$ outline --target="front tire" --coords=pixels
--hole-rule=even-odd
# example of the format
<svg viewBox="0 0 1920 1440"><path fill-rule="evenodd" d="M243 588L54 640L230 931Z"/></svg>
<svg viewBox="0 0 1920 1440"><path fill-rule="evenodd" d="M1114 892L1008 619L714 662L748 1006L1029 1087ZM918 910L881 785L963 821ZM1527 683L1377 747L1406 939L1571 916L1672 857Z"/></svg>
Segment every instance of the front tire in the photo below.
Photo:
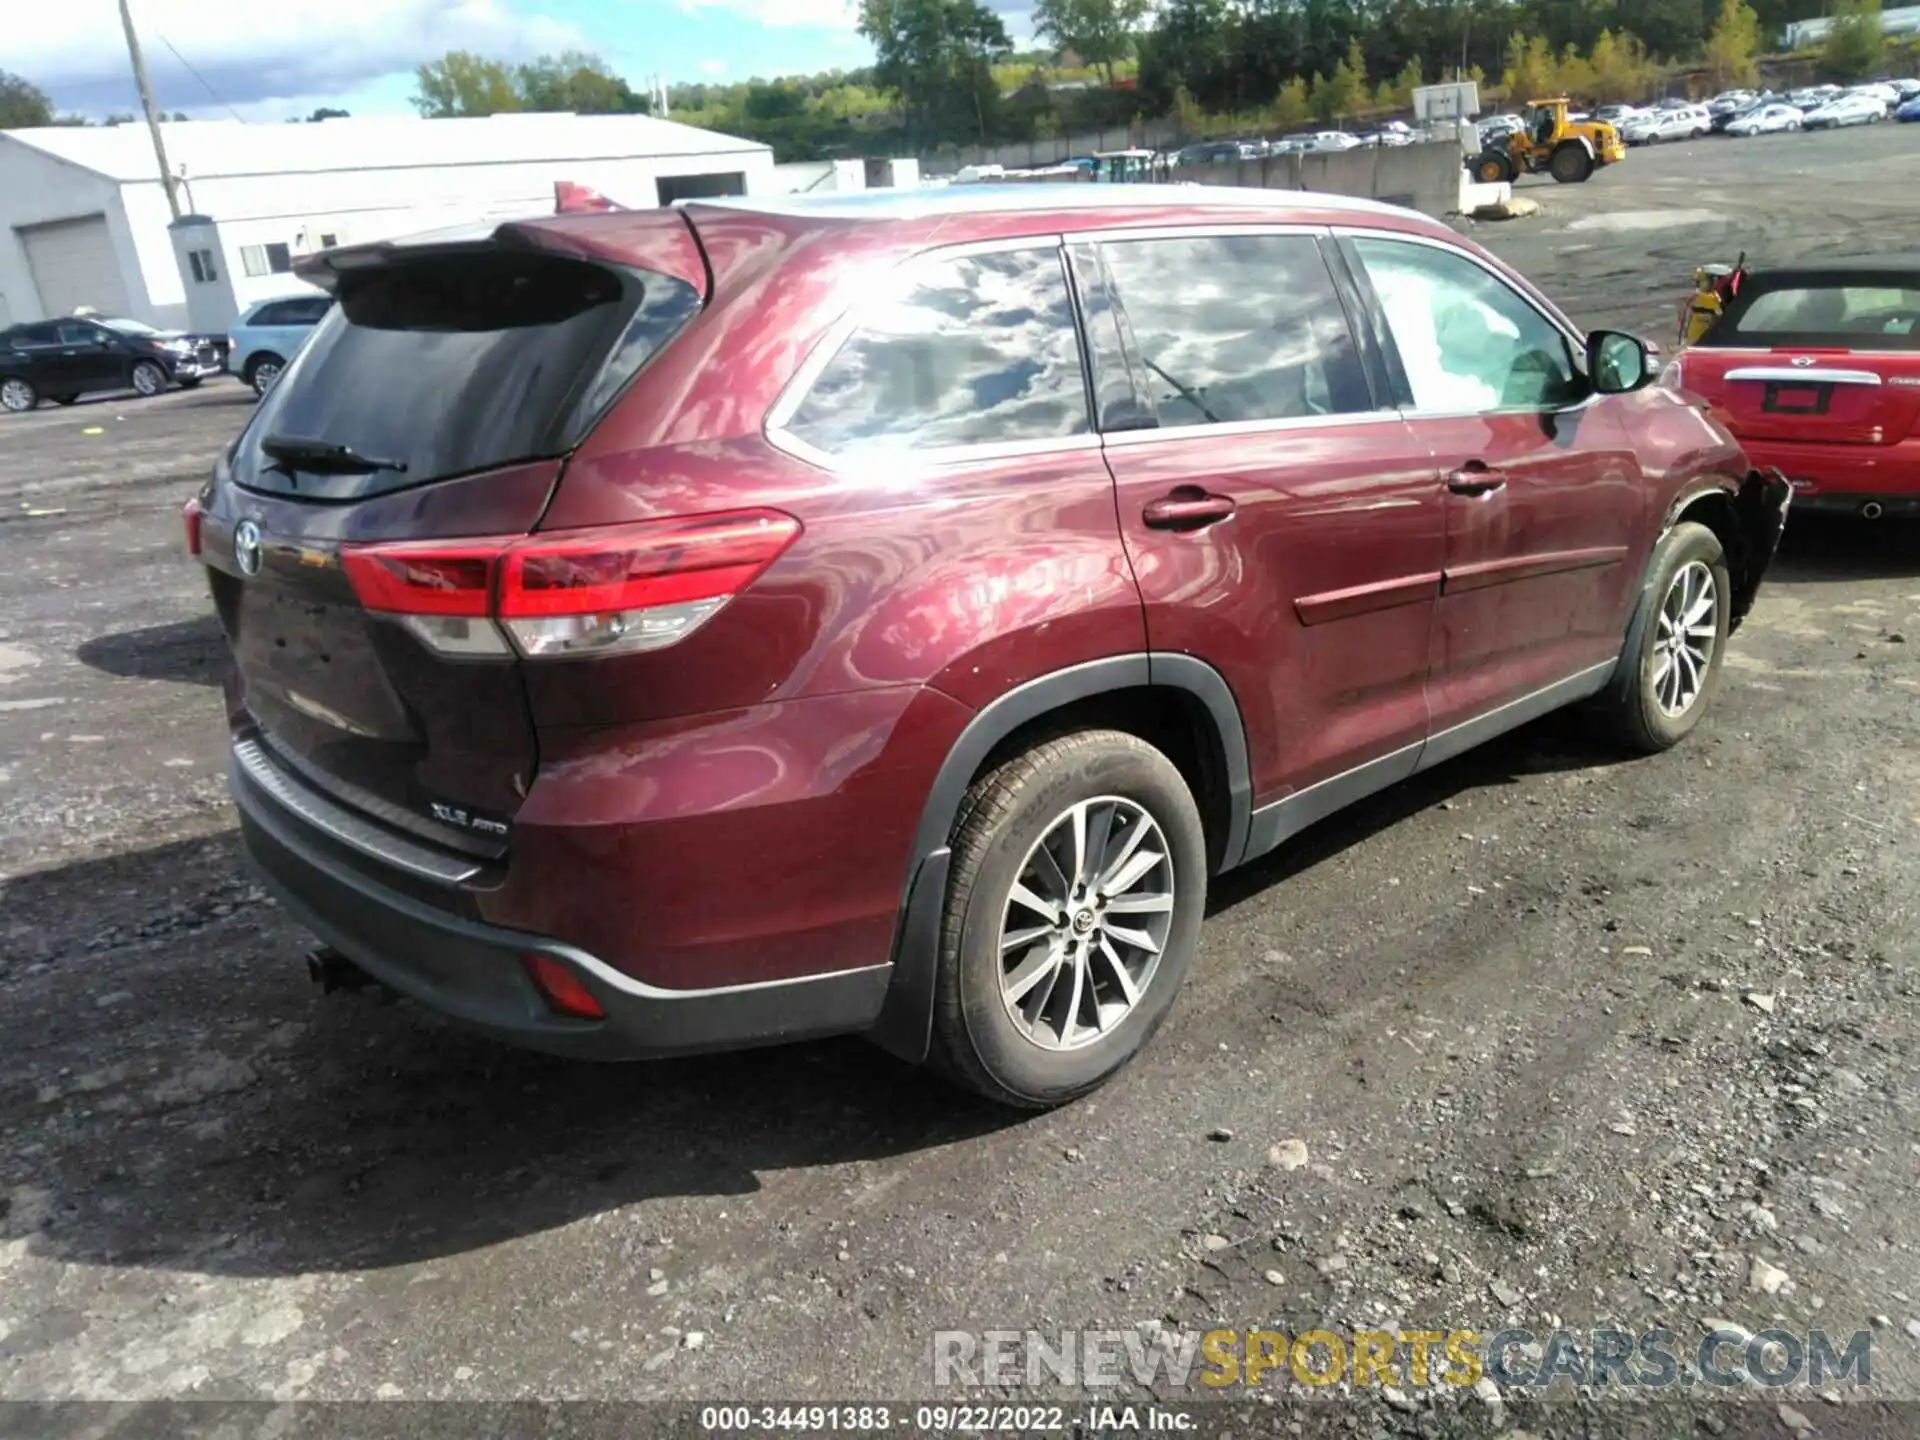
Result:
<svg viewBox="0 0 1920 1440"><path fill-rule="evenodd" d="M143 397L151 398L165 392L168 382L166 371L156 362L142 360L133 365L129 378L133 389Z"/></svg>
<svg viewBox="0 0 1920 1440"><path fill-rule="evenodd" d="M1594 167L1593 159L1582 146L1575 144L1565 144L1556 149L1550 160L1550 173L1557 183L1583 183L1591 177Z"/></svg>
<svg viewBox="0 0 1920 1440"><path fill-rule="evenodd" d="M1101 1085L1141 1050L1171 1009L1196 949L1207 884L1206 839L1195 799L1179 771L1164 753L1129 733L1094 729L1043 742L980 777L967 794L953 838L953 867L941 940L934 1020L934 1063L965 1086L1003 1104L1034 1110L1063 1104Z"/></svg>
<svg viewBox="0 0 1920 1440"><path fill-rule="evenodd" d="M1623 744L1645 753L1657 753L1675 746L1700 722L1717 691L1731 619L1731 578L1720 539L1704 525L1683 521L1657 544L1651 567L1651 582L1643 593L1615 679L1598 706L1608 727Z"/></svg>
<svg viewBox="0 0 1920 1440"><path fill-rule="evenodd" d="M25 413L35 408L41 398L34 384L22 377L14 376L0 382L0 407L11 413Z"/></svg>

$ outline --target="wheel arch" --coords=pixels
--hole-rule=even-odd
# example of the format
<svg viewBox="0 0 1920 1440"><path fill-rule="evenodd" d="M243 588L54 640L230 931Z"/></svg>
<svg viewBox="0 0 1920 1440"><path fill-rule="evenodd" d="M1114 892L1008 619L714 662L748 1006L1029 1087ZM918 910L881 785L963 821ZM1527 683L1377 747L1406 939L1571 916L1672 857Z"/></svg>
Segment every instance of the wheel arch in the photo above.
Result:
<svg viewBox="0 0 1920 1440"><path fill-rule="evenodd" d="M1245 848L1252 810L1251 778L1243 722L1232 690L1216 669L1191 656L1166 653L1137 653L1089 661L1027 681L979 710L954 742L933 781L916 830L903 887L888 999L870 1038L894 1054L918 1064L929 1052L940 924L947 899L951 835L965 796L977 776L999 759L1047 735L1094 726L1126 730L1167 748L1194 790L1208 833L1210 869L1217 873L1238 863Z"/></svg>

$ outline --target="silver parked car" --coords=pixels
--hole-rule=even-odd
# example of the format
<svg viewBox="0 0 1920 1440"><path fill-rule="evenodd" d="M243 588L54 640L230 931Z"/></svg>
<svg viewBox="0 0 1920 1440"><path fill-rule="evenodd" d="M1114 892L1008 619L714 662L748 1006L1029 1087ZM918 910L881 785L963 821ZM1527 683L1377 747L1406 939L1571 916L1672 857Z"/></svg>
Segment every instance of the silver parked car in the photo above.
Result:
<svg viewBox="0 0 1920 1440"><path fill-rule="evenodd" d="M330 296L318 292L257 301L234 322L229 332L228 367L249 384L258 396L265 394L333 302Z"/></svg>

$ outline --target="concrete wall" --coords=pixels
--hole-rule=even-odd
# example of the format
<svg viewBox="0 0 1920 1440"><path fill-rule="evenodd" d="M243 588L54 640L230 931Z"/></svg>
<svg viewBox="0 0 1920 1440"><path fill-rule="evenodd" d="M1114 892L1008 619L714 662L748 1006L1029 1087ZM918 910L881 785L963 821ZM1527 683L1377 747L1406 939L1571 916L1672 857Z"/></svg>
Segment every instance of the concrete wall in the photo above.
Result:
<svg viewBox="0 0 1920 1440"><path fill-rule="evenodd" d="M1231 164L1180 166L1173 171L1174 181L1226 186L1315 191L1382 200L1438 216L1458 210L1464 173L1457 143L1433 142L1399 147L1359 148L1347 151L1281 155Z"/></svg>
<svg viewBox="0 0 1920 1440"><path fill-rule="evenodd" d="M1171 118L1162 118L1131 127L1124 126L1086 133L992 146L964 146L920 158L923 172L932 176L950 175L968 165L998 164L1011 168L1027 168L1051 165L1062 161L1099 152L1139 148L1172 148L1178 137L1177 125Z"/></svg>

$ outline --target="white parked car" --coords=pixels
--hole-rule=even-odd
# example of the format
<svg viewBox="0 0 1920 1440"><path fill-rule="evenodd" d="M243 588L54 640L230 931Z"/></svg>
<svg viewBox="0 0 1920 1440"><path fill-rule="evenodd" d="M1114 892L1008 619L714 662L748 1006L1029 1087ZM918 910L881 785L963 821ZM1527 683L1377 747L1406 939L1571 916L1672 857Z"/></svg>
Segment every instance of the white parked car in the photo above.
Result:
<svg viewBox="0 0 1920 1440"><path fill-rule="evenodd" d="M1613 125L1617 128L1645 113L1641 108L1625 103L1610 103L1597 107L1593 113L1593 118Z"/></svg>
<svg viewBox="0 0 1920 1440"><path fill-rule="evenodd" d="M1294 138L1299 142L1297 148L1300 153L1331 152L1341 152L1359 147L1362 143L1358 138L1345 132L1319 132Z"/></svg>
<svg viewBox="0 0 1920 1440"><path fill-rule="evenodd" d="M1787 102L1809 113L1833 100L1844 93L1838 86L1828 84L1804 88L1791 92L1787 97Z"/></svg>
<svg viewBox="0 0 1920 1440"><path fill-rule="evenodd" d="M1878 100L1890 108L1900 102L1902 98L1901 91L1891 83L1875 82L1855 86L1847 93L1857 96L1862 96Z"/></svg>
<svg viewBox="0 0 1920 1440"><path fill-rule="evenodd" d="M1728 123L1724 131L1731 137L1749 137L1762 134L1799 131L1803 126L1805 116L1803 111L1790 105L1782 103L1763 106Z"/></svg>
<svg viewBox="0 0 1920 1440"><path fill-rule="evenodd" d="M1693 139L1712 134L1712 119L1705 106L1690 105L1649 113L1628 122L1621 128L1622 137L1629 145Z"/></svg>
<svg viewBox="0 0 1920 1440"><path fill-rule="evenodd" d="M1808 130L1834 128L1877 123L1886 118L1889 107L1881 100L1864 95L1846 94L1806 115L1802 126Z"/></svg>

